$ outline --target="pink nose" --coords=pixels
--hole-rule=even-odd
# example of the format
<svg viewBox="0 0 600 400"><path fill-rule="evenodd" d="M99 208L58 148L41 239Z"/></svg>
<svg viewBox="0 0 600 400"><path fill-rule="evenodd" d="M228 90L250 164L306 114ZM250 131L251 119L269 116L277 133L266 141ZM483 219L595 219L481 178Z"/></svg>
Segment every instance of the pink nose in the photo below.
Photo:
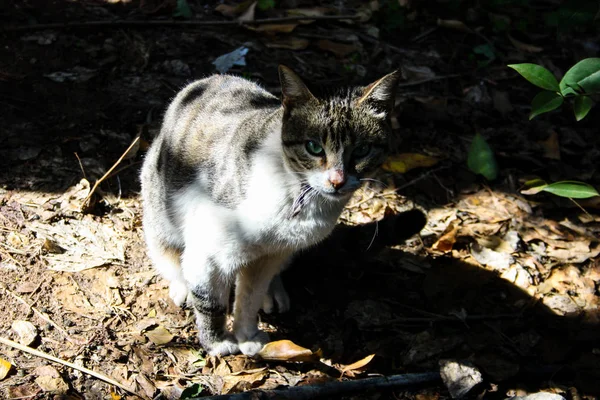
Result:
<svg viewBox="0 0 600 400"><path fill-rule="evenodd" d="M337 169L333 169L328 171L328 179L329 181L335 189L338 189L344 185L346 181L346 178L343 170Z"/></svg>

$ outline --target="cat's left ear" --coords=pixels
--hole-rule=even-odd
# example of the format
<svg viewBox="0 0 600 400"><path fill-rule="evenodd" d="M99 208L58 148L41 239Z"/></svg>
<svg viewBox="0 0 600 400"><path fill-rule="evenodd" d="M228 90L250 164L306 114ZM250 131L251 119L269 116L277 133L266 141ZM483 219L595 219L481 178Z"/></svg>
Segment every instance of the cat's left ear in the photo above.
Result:
<svg viewBox="0 0 600 400"><path fill-rule="evenodd" d="M279 74L282 91L282 102L285 108L288 109L294 106L305 103L314 99L315 98L298 75L289 68L283 65L279 65Z"/></svg>
<svg viewBox="0 0 600 400"><path fill-rule="evenodd" d="M393 110L395 101L395 94L398 81L401 76L400 70L397 70L383 77L364 88L362 96L356 101L356 105L364 104L368 104L373 106L377 109L388 114Z"/></svg>

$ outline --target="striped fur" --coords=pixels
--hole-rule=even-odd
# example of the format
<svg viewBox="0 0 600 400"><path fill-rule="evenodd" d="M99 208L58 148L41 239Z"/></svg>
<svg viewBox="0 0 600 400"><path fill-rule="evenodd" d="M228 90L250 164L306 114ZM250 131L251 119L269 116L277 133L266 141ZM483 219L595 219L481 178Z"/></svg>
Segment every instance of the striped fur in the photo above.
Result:
<svg viewBox="0 0 600 400"><path fill-rule="evenodd" d="M149 255L158 271L171 282L170 297L180 306L186 301L194 309L201 345L211 354L245 353L251 355L256 353L269 338L257 328L257 313L260 308L270 311L275 303L281 311L289 308L289 299L277 275L294 253L317 243L328 236L344 206L362 179L374 171L384 160L391 134L388 116L393 104L397 73L393 73L366 87L346 89L329 94L314 96L295 73L281 66L282 101L251 82L235 76L217 75L191 83L178 94L167 110L161 131L146 155L141 175L144 212L144 229ZM227 332L224 325L230 291L234 286L235 292L233 333ZM308 140L317 149L323 148L323 154L316 155L309 152Z"/></svg>

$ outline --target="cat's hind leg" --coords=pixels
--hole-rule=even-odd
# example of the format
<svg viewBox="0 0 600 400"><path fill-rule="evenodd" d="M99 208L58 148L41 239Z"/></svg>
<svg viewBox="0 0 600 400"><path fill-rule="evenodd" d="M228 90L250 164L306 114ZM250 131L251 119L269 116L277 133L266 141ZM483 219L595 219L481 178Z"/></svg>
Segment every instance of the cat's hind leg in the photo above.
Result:
<svg viewBox="0 0 600 400"><path fill-rule="evenodd" d="M270 314L275 311L275 306L279 313L283 313L289 311L291 304L290 298L283 284L281 274L276 274L273 278L269 286L268 291L263 300L262 309L266 314Z"/></svg>
<svg viewBox="0 0 600 400"><path fill-rule="evenodd" d="M170 297L177 306L183 306L188 296L188 288L182 274L181 265L181 251L174 247L169 246L163 243L159 239L153 238L148 231L146 235L148 254L156 270L166 279L170 282L169 291Z"/></svg>

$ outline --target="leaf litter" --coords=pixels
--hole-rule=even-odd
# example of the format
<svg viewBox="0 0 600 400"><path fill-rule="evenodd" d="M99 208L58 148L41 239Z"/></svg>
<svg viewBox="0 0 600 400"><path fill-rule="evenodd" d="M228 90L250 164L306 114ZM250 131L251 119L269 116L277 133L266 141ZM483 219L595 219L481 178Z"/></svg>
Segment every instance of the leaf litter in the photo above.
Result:
<svg viewBox="0 0 600 400"><path fill-rule="evenodd" d="M410 30L416 41L399 44L380 23L385 3L354 4L360 20L322 23L309 19L349 12L341 6L259 10L251 0L237 5L207 4L217 17L253 21L267 17L307 16L301 22L245 25L242 32L216 29L105 32L99 47L93 33L70 31L79 42L67 52L64 34L59 30L39 35L23 34L15 44L23 54L33 91L20 90L22 99L4 98L17 111L0 116L7 139L2 138L0 183L0 287L0 296L1 334L106 374L148 397L178 398L188 387L196 396L243 391L358 379L375 374L391 375L399 371L444 371L440 359L462 373L447 379L446 386L415 390L420 400L461 393L450 381L478 381L477 370L482 371L484 383L507 395L522 382L541 390L541 363L560 364L570 375L551 370L546 379L557 379L586 393L598 393L598 355L593 343L598 323L599 223L597 198L566 205L545 192L521 196L519 184L533 178L559 183L583 175L597 188L594 159L598 152L597 131L556 114L551 122L537 121L526 129L524 102L505 68L478 69L485 77L473 75L469 59L496 56L480 35L493 35L482 20L439 19L439 28ZM136 176L144 149L132 153L97 187L96 202L82 212L92 180L103 175L140 131L146 145L161 122L158 110L187 79L215 72L211 62L234 49L248 49L224 63L228 73L243 73L277 91L276 60L291 65L310 80L362 83L402 65L406 86L399 90L394 126L402 143L386 165L351 201L340 219L341 227L325 245L300 256L284 277L294 304L288 315L260 315L273 340L261 361L242 356L206 357L197 344L192 312L171 304L166 283L152 270L144 250ZM64 392L92 397L125 398L124 392L63 366L40 369L42 362L2 346L0 350L0 390L4 397L50 396ZM176 2L122 3L130 11L171 18ZM392 218L412 210L426 211L428 223L405 235L406 222ZM491 37L502 42L501 48L521 52L537 51L534 45L511 36ZM68 3L88 18L101 9L110 20L120 12L107 7ZM407 26L423 22L420 9L399 1ZM40 95L48 106L34 123L18 109L39 103ZM20 70L2 70L0 81L13 88L22 83ZM470 162L475 175L466 169L467 149L476 131L479 158ZM74 97L69 104L43 95L68 86ZM563 65L567 61L540 51L546 65ZM53 68L33 62L43 47ZM507 62L521 62L524 53L507 53ZM448 37L465 46L440 45ZM192 3L191 15L208 17ZM457 79L451 77L458 70L468 72Z"/></svg>

